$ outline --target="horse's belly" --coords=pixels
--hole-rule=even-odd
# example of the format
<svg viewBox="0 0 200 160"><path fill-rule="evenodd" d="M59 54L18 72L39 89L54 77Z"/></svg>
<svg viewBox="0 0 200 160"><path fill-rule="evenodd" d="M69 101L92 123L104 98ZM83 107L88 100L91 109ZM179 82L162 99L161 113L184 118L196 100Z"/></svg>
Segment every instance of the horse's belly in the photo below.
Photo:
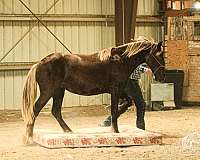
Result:
<svg viewBox="0 0 200 160"><path fill-rule="evenodd" d="M78 83L74 82L70 82L66 83L65 81L65 89L71 92L76 94L83 95L87 96L100 94L103 93L107 93L108 91L107 87L104 87L100 85L96 84L83 83L79 82Z"/></svg>

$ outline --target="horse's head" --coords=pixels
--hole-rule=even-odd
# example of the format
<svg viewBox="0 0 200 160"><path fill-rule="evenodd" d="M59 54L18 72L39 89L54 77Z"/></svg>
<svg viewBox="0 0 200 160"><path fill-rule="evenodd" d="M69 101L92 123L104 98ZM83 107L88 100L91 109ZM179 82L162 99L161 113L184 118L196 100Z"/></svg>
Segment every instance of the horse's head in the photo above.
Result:
<svg viewBox="0 0 200 160"><path fill-rule="evenodd" d="M162 42L158 43L155 43L149 40L143 39L139 39L127 44L125 44L121 46L115 47L111 49L111 55L110 60L116 62L122 62L122 63L127 65L130 70L130 74L139 64L146 62L151 69L154 74L157 81L163 82L165 77L165 67L164 56L162 48Z"/></svg>
<svg viewBox="0 0 200 160"><path fill-rule="evenodd" d="M155 79L158 81L163 82L165 78L165 66L164 55L162 47L162 42L157 43L159 44L155 43L153 44L150 50L149 54L147 54L146 58L146 62L151 69L155 76Z"/></svg>

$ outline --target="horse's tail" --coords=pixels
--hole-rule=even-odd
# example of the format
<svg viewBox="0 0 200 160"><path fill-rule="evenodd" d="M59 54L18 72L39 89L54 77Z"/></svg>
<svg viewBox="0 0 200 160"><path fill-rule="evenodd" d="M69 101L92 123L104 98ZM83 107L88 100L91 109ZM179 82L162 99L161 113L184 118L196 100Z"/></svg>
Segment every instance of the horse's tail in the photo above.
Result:
<svg viewBox="0 0 200 160"><path fill-rule="evenodd" d="M35 101L35 100L37 96L37 89L36 74L37 64L36 64L34 65L33 65L28 73L24 87L23 93L22 106L22 116L26 124L32 124L35 117L34 113Z"/></svg>

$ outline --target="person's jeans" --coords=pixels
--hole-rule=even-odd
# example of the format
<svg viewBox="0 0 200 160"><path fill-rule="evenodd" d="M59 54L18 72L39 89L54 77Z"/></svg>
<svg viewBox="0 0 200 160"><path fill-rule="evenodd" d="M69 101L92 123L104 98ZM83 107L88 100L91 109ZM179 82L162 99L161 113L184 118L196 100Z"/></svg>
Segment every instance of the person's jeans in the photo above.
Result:
<svg viewBox="0 0 200 160"><path fill-rule="evenodd" d="M120 94L120 98L123 98L123 103L119 105L118 116L118 117L126 111L132 104L132 101L133 99L137 110L137 115L136 126L141 129L145 129L145 123L144 119L145 111L146 104L143 97L141 89L139 85L138 80L128 79L127 83L121 95ZM112 120L111 116L109 116L104 120L103 125L104 126L110 126L111 124L111 120Z"/></svg>

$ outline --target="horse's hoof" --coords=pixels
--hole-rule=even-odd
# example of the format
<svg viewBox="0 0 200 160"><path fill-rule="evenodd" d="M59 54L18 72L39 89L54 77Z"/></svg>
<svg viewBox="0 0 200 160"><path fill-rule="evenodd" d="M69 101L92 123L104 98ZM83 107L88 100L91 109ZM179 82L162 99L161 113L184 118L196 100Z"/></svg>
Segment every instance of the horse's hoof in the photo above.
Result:
<svg viewBox="0 0 200 160"><path fill-rule="evenodd" d="M65 130L64 133L73 133L73 131L71 130Z"/></svg>
<svg viewBox="0 0 200 160"><path fill-rule="evenodd" d="M33 144L33 141L32 137L28 137L25 135L23 135L22 139L22 143L25 145L29 145Z"/></svg>
<svg viewBox="0 0 200 160"><path fill-rule="evenodd" d="M115 133L119 133L119 130L117 129L115 129L111 127L111 132Z"/></svg>

